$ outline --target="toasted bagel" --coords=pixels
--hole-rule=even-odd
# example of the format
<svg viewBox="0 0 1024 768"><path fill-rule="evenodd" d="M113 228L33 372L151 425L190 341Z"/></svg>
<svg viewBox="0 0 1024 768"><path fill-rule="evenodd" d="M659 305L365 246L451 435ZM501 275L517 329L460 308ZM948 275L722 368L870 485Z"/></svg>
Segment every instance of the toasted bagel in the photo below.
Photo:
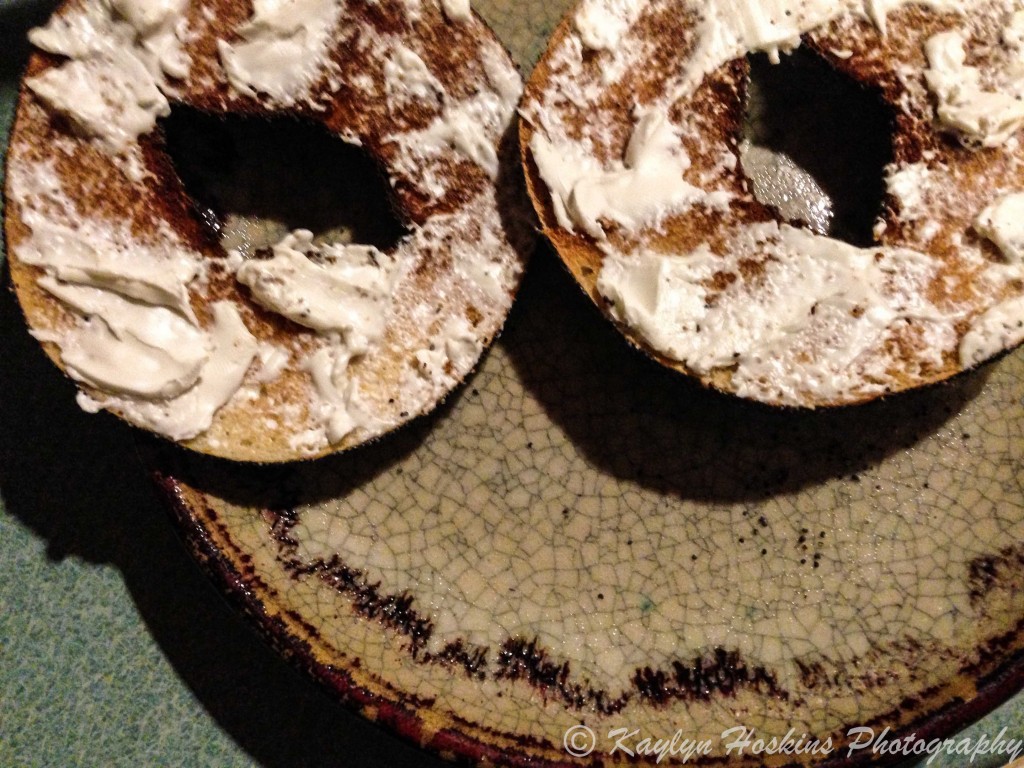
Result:
<svg viewBox="0 0 1024 768"><path fill-rule="evenodd" d="M198 451L234 460L272 462L309 458L354 447L431 410L472 370L505 321L531 245L529 205L503 155L521 88L519 73L493 34L465 3L433 0L299 0L294 3L167 0L68 0L31 39L35 46L23 83L7 161L5 227L12 280L30 326L52 359L78 383L83 408L102 409ZM273 240L227 247L204 223L168 155L161 121L179 106L217 117L237 115L269 120L285 117L320 127L339 141L362 148L384 176L396 216L407 234L389 251L300 230L281 232Z"/></svg>
<svg viewBox="0 0 1024 768"><path fill-rule="evenodd" d="M1020 134L1024 119L1024 15L1011 0L930 1L804 0L728 3L711 0L584 0L559 26L524 95L520 141L529 190L545 232L580 285L631 341L663 364L725 392L777 406L815 407L849 405L940 381L983 363L1024 341L1024 171ZM892 114L892 162L885 171L887 192L870 247L859 247L808 231L756 199L743 173L741 147L750 53L765 52L775 59L805 44L831 67L877 93Z"/></svg>

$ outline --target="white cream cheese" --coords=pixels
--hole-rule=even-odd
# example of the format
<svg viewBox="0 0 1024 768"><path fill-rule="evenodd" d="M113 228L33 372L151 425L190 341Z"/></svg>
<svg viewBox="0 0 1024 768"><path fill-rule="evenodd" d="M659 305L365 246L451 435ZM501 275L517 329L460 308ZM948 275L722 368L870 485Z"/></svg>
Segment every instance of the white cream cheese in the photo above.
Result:
<svg viewBox="0 0 1024 768"><path fill-rule="evenodd" d="M259 369L253 378L257 384L267 384L276 380L281 376L291 363L291 356L288 350L276 345L264 342L260 344L257 354Z"/></svg>
<svg viewBox="0 0 1024 768"><path fill-rule="evenodd" d="M320 334L319 345L300 365L311 377L315 396L309 404L310 416L315 425L292 438L291 445L294 450L314 452L327 444L337 444L359 428L378 431L382 424L360 400L357 382L348 374L351 362L372 352L384 336L400 271L399 260L370 246L339 244L314 244L311 231L297 230L272 247L272 258L237 260L236 278L250 288L254 300L264 307Z"/></svg>
<svg viewBox="0 0 1024 768"><path fill-rule="evenodd" d="M311 89L325 73L329 65L327 50L340 18L341 6L337 0L253 0L253 17L237 31L242 40L235 42L218 41L220 57L229 81L236 90L247 95L265 94L276 103L289 106L308 96Z"/></svg>
<svg viewBox="0 0 1024 768"><path fill-rule="evenodd" d="M925 191L928 187L931 171L926 163L909 164L899 168L893 166L887 167L886 184L888 193L898 201L900 206L900 218L906 221L917 221L927 217L928 211L925 205Z"/></svg>
<svg viewBox="0 0 1024 768"><path fill-rule="evenodd" d="M853 14L870 19L884 32L886 15L898 7L909 4L924 5L938 10L959 11L961 5L954 0L711 0L701 4L702 21L698 30L698 38L693 52L674 86L668 89L673 102L692 93L705 77L729 61L757 51L767 53L773 62L778 63L781 52L791 51L800 45L801 36L823 26L844 15Z"/></svg>
<svg viewBox="0 0 1024 768"><path fill-rule="evenodd" d="M483 347L477 333L464 317L452 317L445 322L435 336L430 348L416 352L415 359L417 370L431 382L453 382L457 379L451 373L465 371L471 368L482 352Z"/></svg>
<svg viewBox="0 0 1024 768"><path fill-rule="evenodd" d="M959 0L864 0L864 8L867 15L880 31L883 36L888 34L887 23L887 18L890 13L906 5L918 5L925 6L937 11L948 12L958 12L962 10L964 4Z"/></svg>
<svg viewBox="0 0 1024 768"><path fill-rule="evenodd" d="M81 217L61 186L51 165L11 163L8 170L11 198L18 203L21 217L30 233L13 252L18 259L45 272L37 284L81 318L77 324L66 330L41 333L40 338L58 346L63 364L71 377L104 394L80 395L79 402L87 409L113 408L130 421L177 440L191 439L208 429L216 412L235 394L256 352L256 345L233 305L222 303L213 306L214 323L210 329L201 329L189 303L188 286L203 274L201 255L186 248L175 235L161 227L156 246L137 241L126 225Z"/></svg>
<svg viewBox="0 0 1024 768"><path fill-rule="evenodd" d="M137 59L128 52L112 53L101 61L72 61L27 80L26 84L39 99L55 112L68 116L85 136L96 139L113 151L123 150L139 136L152 130L158 117L169 115L169 106L164 96L151 80Z"/></svg>
<svg viewBox="0 0 1024 768"><path fill-rule="evenodd" d="M498 169L498 158L493 139L479 115L481 104L477 101L449 106L426 130L410 136L410 140L421 144L423 151L437 153L448 147L452 147L480 167L493 179L497 179Z"/></svg>
<svg viewBox="0 0 1024 768"><path fill-rule="evenodd" d="M471 5L470 0L441 0L442 9L448 19L457 22L464 22L469 21L472 17Z"/></svg>
<svg viewBox="0 0 1024 768"><path fill-rule="evenodd" d="M399 43L393 49L392 54L384 64L385 91L389 99L399 103L410 100L439 102L446 94L444 87L429 69L421 57L409 47Z"/></svg>
<svg viewBox="0 0 1024 768"><path fill-rule="evenodd" d="M1004 41L1010 49L1007 60L996 74L995 90L983 86L981 69L966 65L966 39L959 31L942 32L929 39L925 45L930 68L925 73L926 82L937 103L937 116L942 125L959 136L965 145L990 148L1005 144L1024 124L1024 48L1021 44L1021 36L1024 31L1024 12L1015 13L1010 26L1004 34Z"/></svg>
<svg viewBox="0 0 1024 768"><path fill-rule="evenodd" d="M145 306L100 288L63 283L51 277L43 277L38 281L40 286L84 318L84 322L55 339L61 351L61 358L72 377L94 388L130 397L149 399L166 399L180 395L196 384L202 367L209 359L208 340L200 329L177 313L163 307Z"/></svg>
<svg viewBox="0 0 1024 768"><path fill-rule="evenodd" d="M312 232L300 230L289 235L273 248L273 257L269 259L248 259L236 271L237 280L251 289L253 297L259 304L303 326L320 332L341 334L352 353L362 354L383 336L396 273L396 260L371 246L335 244L314 245Z"/></svg>
<svg viewBox="0 0 1024 768"><path fill-rule="evenodd" d="M187 285L200 276L203 270L202 256L188 248L174 235L162 227L154 244L140 243L124 224L103 223L82 218L66 195L53 165L38 163L27 165L12 162L8 170L11 182L12 197L22 205L21 216L31 235L20 243L17 255L21 261L44 270L51 276L64 283L88 286L115 293L144 305L165 306L175 310L194 324L198 324L189 302Z"/></svg>
<svg viewBox="0 0 1024 768"><path fill-rule="evenodd" d="M501 305L508 301L512 278L506 265L496 261L491 262L480 259L471 248L454 254L456 269L465 280L480 291L487 302ZM483 231L478 244L484 249L496 247L497 239L493 231Z"/></svg>
<svg viewBox="0 0 1024 768"><path fill-rule="evenodd" d="M727 207L732 195L726 192L708 193L690 184L683 178L690 165L690 160L682 146L680 137L667 117L653 111L640 115L623 159L606 168L601 166L588 151L574 143L549 141L539 130L531 139L531 149L540 174L551 193L556 216L561 226L574 232L577 226L596 240L606 237L602 221L609 221L629 230L657 224L667 215L698 204L714 208Z"/></svg>
<svg viewBox="0 0 1024 768"><path fill-rule="evenodd" d="M82 392L78 396L79 404L87 411L95 411L102 408L116 410L133 423L178 441L192 439L209 430L215 415L239 391L246 374L258 351L258 342L248 331L235 306L228 302L216 302L211 307L214 325L208 330L210 347L208 361L201 367L197 383L178 396L167 400L131 399L116 395L94 398Z"/></svg>
<svg viewBox="0 0 1024 768"><path fill-rule="evenodd" d="M41 340L57 344L67 371L75 379L102 392L95 396L79 393L79 404L90 413L102 409L115 409L131 422L175 440L189 440L208 430L217 411L235 395L256 353L257 345L232 304L220 302L212 306L214 322L209 332L197 328L166 308L137 305L115 294L89 287L62 284L51 278L42 278L39 284L85 318L79 325L64 333L40 334Z"/></svg>
<svg viewBox="0 0 1024 768"><path fill-rule="evenodd" d="M377 430L378 422L360 403L357 383L348 376L348 367L352 358L351 351L340 344L332 344L322 348L308 359L305 367L312 379L318 398L312 405L314 421L322 425L317 429L311 429L293 438L292 445L295 450L317 450L325 439L330 444L336 444L358 429Z"/></svg>
<svg viewBox="0 0 1024 768"><path fill-rule="evenodd" d="M496 148L498 127L506 124L513 108L505 103L495 92L484 92L467 101L447 104L441 113L425 129L395 136L389 140L401 145L405 161L399 161L400 167L411 175L420 164L441 156L452 148L478 166L492 179L496 179L499 171L499 161ZM432 195L436 197L443 193L443 184L428 172L425 179Z"/></svg>
<svg viewBox="0 0 1024 768"><path fill-rule="evenodd" d="M870 353L898 319L912 318L925 324L944 321L944 314L912 289L926 284L936 269L927 257L912 251L874 248L862 249L785 225L769 223L744 229L729 246L729 255L719 256L705 246L689 254L674 256L647 252L634 256L608 256L599 279L598 290L610 303L614 316L641 335L655 350L702 376L721 368L734 368L732 383L740 395L790 404L804 403L809 392L825 398L860 389L865 395L882 389L871 384L871 374L884 375L884 369L872 371ZM743 259L754 259L763 264L764 276L754 281L738 281L724 289L722 298L712 301L711 281L717 274L736 274ZM891 274L915 274L917 284L899 292L889 288Z"/></svg>
<svg viewBox="0 0 1024 768"><path fill-rule="evenodd" d="M200 274L201 266L197 256L173 241L151 246L139 244L128 248L128 234L123 232L120 237L104 236L102 229L85 222L76 229L51 223L37 211L27 210L23 218L33 233L18 251L19 259L27 264L45 269L60 282L90 286L112 292L148 305L169 307L191 321L196 322L189 300L187 286Z"/></svg>
<svg viewBox="0 0 1024 768"><path fill-rule="evenodd" d="M612 51L617 49L622 38L636 20L644 4L642 0L582 0L573 17L573 22L581 40L587 48L597 51L605 50Z"/></svg>
<svg viewBox="0 0 1024 768"><path fill-rule="evenodd" d="M498 103L495 108L497 112L496 119L509 121L514 113L522 95L524 87L522 79L519 72L514 66L510 66L505 51L498 42L488 42L481 48L481 61L488 83L494 91L498 98Z"/></svg>
<svg viewBox="0 0 1024 768"><path fill-rule="evenodd" d="M726 62L747 52L765 51L777 62L779 53L799 47L801 35L825 24L843 14L856 13L871 19L884 35L887 15L897 8L909 4L925 5L940 10L955 11L960 9L956 0L709 0L691 7L703 16L698 44L693 59L694 65L686 80L700 79ZM573 16L576 31L584 46L591 50L616 52L629 30L636 22L647 3L642 0L585 0Z"/></svg>
<svg viewBox="0 0 1024 768"><path fill-rule="evenodd" d="M712 0L709 15L718 26L716 36L721 41L730 41L732 50L738 48L748 52L761 51L768 52L777 63L780 50L791 50L800 44L800 37L803 32L825 24L841 6L833 0L765 0Z"/></svg>
<svg viewBox="0 0 1024 768"><path fill-rule="evenodd" d="M461 101L454 100L424 64L422 68L411 58L394 51L385 69L385 89L392 99L415 94L426 95L428 89L436 94L438 113L425 128L385 137L385 142L397 144L400 150L393 163L395 169L431 197L436 199L443 196L448 185L449 167L435 165L436 161L451 157L451 150L480 167L492 180L497 179L499 168L497 147L513 116L522 91L522 80L497 43L485 43L480 50L481 62L489 88L480 88L477 93ZM429 98L421 102L429 106L433 100Z"/></svg>
<svg viewBox="0 0 1024 768"><path fill-rule="evenodd" d="M169 86L166 78L181 79L188 75L191 63L181 48L188 31L185 15L187 0L119 0L84 4L28 34L32 43L47 52L69 57L68 61L26 81L26 85L47 107L69 118L80 132L113 152L123 152L142 135L152 131L158 118L169 114L169 105L164 92Z"/></svg>
<svg viewBox="0 0 1024 768"><path fill-rule="evenodd" d="M999 248L1008 263L1016 265L1024 265L1024 193L1013 193L1000 198L982 212L973 226L979 234L988 239Z"/></svg>
<svg viewBox="0 0 1024 768"><path fill-rule="evenodd" d="M984 362L1004 350L1010 349L1024 342L1024 297L1015 297L994 307L975 320L967 334L962 339L959 352L962 367L969 368Z"/></svg>

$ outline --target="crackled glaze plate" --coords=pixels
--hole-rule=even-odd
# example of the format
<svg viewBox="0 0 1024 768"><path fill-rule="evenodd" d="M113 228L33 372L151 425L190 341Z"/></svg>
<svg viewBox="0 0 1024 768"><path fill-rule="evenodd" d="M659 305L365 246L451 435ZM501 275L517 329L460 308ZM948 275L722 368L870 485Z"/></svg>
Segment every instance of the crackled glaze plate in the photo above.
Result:
<svg viewBox="0 0 1024 768"><path fill-rule="evenodd" d="M690 762L762 765L854 762L885 757L868 749L849 750L852 729L941 737L993 707L1024 682L1024 487L1024 353L943 386L848 411L787 413L712 395L658 367L627 347L544 251L537 257L505 334L470 381L439 413L374 446L314 464L262 469L233 466L150 445L145 451L192 549L278 649L362 711L439 754L504 765L604 764L626 758L609 736L624 727L641 739L681 737L710 746ZM527 70L568 3L495 3L476 3ZM738 727L766 739L793 734L805 751L786 754L730 750Z"/></svg>

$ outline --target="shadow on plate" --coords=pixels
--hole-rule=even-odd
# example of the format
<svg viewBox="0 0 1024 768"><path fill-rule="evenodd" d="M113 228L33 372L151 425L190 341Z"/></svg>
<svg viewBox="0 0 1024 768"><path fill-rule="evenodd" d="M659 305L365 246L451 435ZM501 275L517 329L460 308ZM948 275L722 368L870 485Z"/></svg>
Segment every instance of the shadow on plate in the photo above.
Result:
<svg viewBox="0 0 1024 768"><path fill-rule="evenodd" d="M631 347L582 293L551 252L539 253L502 342L526 388L593 466L603 472L662 493L700 502L720 503L757 501L871 470L888 457L913 446L942 427L976 397L985 385L990 368L966 374L949 382L856 407L810 411L771 408L704 389L694 381L666 369Z"/></svg>

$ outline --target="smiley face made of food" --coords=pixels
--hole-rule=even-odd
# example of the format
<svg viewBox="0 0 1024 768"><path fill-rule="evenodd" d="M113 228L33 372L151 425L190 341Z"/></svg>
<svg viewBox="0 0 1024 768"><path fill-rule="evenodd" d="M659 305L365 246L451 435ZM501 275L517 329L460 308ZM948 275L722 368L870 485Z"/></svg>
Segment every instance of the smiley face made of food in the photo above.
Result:
<svg viewBox="0 0 1024 768"><path fill-rule="evenodd" d="M70 0L29 37L36 47L24 80L7 162L5 227L12 279L33 333L56 363L79 384L82 408L107 411L201 452L237 460L267 462L314 457L362 444L431 409L469 373L504 322L529 252L531 227L513 175L505 174L501 153L521 90L521 78L505 50L465 2L386 0L276 0L193 2L186 0ZM235 236L235 248L206 228L168 155L163 121L178 106L217 118L292 119L317 126L339 142L360 147L378 168L405 236L387 250L296 229L261 244Z"/></svg>
<svg viewBox="0 0 1024 768"><path fill-rule="evenodd" d="M521 147L530 190L544 230L581 286L633 343L664 364L723 391L776 406L814 407L853 404L950 378L1024 342L1024 170L1020 131L1024 123L1024 4L1007 0L583 0L563 22L527 87L522 108ZM741 145L749 53L764 52L774 59L804 44L834 69L877 93L892 115L892 162L884 170L887 193L871 246L863 249L792 224L753 197L742 170Z"/></svg>

